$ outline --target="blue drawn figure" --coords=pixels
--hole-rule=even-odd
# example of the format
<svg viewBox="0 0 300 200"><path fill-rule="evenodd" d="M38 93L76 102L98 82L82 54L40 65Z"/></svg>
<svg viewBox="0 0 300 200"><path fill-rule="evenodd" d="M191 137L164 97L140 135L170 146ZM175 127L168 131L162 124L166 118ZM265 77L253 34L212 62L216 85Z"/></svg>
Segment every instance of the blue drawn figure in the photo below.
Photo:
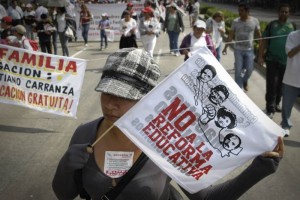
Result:
<svg viewBox="0 0 300 200"><path fill-rule="evenodd" d="M226 87L223 85L218 85L213 88L212 88L208 97L209 101L213 104L209 104L203 107L202 113L198 120L200 122L198 123L206 124L210 121L215 118L217 110L216 108L221 106L222 103L228 98L229 94L227 87Z"/></svg>
<svg viewBox="0 0 300 200"><path fill-rule="evenodd" d="M202 102L204 98L204 85L206 84L213 79L216 75L216 71L214 67L210 65L205 65L202 70L198 72L198 74L196 78L196 85L195 83L194 88L195 96L194 94L195 103L196 107L198 105L198 101L199 97L201 102ZM201 93L201 97L200 95Z"/></svg>

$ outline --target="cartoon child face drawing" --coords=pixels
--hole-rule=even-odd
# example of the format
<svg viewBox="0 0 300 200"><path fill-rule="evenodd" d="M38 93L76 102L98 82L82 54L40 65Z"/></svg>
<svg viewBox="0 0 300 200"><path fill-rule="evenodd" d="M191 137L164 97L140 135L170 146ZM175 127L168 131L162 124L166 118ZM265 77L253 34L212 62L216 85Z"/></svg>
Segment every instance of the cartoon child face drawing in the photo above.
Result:
<svg viewBox="0 0 300 200"><path fill-rule="evenodd" d="M241 143L241 139L236 135L232 133L231 133L227 135L226 135L223 141L223 148L229 151L231 151L240 147Z"/></svg>
<svg viewBox="0 0 300 200"><path fill-rule="evenodd" d="M228 98L229 94L228 89L223 85L217 85L217 86L211 89L211 93L210 93L209 97L208 97L211 102L216 105L220 105L222 103Z"/></svg>
<svg viewBox="0 0 300 200"><path fill-rule="evenodd" d="M224 128L232 129L233 128L236 126L236 116L233 112L228 109L224 107L221 107L217 112L217 117L215 122L216 126L223 129Z"/></svg>
<svg viewBox="0 0 300 200"><path fill-rule="evenodd" d="M195 97L194 95L195 103L196 107L198 104L198 99L200 99L201 103L205 96L204 95L204 87L208 85L208 82L212 80L216 75L216 71L214 67L210 65L205 65L198 73L196 78L196 82L194 86Z"/></svg>
<svg viewBox="0 0 300 200"><path fill-rule="evenodd" d="M225 116L221 116L217 121L219 125L223 128L227 127L231 122L231 119L229 117Z"/></svg>
<svg viewBox="0 0 300 200"><path fill-rule="evenodd" d="M214 67L210 65L205 65L203 69L199 72L197 78L198 80L203 82L206 83L211 80L216 76L216 72Z"/></svg>

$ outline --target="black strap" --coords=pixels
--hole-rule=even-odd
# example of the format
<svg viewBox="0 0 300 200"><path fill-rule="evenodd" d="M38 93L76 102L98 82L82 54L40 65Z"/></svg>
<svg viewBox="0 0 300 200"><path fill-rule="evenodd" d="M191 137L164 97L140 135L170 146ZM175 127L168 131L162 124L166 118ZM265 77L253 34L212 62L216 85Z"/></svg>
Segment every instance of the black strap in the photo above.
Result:
<svg viewBox="0 0 300 200"><path fill-rule="evenodd" d="M100 198L102 200L115 200L117 197L126 186L132 179L140 170L144 165L148 159L148 158L143 152L139 157L138 159L129 170L121 179L116 186L109 191Z"/></svg>

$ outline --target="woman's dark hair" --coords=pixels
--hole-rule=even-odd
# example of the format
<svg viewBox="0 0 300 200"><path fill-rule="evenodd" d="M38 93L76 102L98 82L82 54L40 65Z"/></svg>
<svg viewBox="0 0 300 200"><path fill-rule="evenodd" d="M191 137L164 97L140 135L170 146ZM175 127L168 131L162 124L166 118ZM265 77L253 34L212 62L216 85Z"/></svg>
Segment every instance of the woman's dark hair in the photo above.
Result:
<svg viewBox="0 0 300 200"><path fill-rule="evenodd" d="M62 13L66 13L66 8L64 7L58 7L57 9Z"/></svg>
<svg viewBox="0 0 300 200"><path fill-rule="evenodd" d="M201 69L200 74L201 74L207 69L209 69L212 73L213 77L217 76L216 75L216 71L214 67L210 65L206 65L202 68L204 69Z"/></svg>

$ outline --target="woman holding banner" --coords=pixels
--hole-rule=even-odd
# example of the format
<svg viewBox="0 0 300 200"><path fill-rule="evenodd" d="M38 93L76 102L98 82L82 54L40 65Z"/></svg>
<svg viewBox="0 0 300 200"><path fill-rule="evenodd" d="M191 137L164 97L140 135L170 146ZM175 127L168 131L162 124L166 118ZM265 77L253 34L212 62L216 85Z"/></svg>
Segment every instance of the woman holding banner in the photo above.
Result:
<svg viewBox="0 0 300 200"><path fill-rule="evenodd" d="M153 59L144 50L132 48L121 49L109 56L103 69L103 73L99 83L94 90L101 92L100 98L103 116L93 121L78 127L72 138L68 149L60 161L52 183L53 189L58 199L73 199L80 194L86 197L89 196L93 199L132 199L155 200L169 200L172 191L169 182L172 180L151 160L130 140L126 137L114 123L144 96L155 87L160 75L159 67ZM279 138L277 147L271 152L267 152L261 156L256 157L250 166L241 173L240 175L233 179L215 186L209 187L193 194L184 191L190 199L211 199L216 200L237 199L250 188L265 177L275 172L278 166L280 159L283 155L283 143L282 138Z"/></svg>

